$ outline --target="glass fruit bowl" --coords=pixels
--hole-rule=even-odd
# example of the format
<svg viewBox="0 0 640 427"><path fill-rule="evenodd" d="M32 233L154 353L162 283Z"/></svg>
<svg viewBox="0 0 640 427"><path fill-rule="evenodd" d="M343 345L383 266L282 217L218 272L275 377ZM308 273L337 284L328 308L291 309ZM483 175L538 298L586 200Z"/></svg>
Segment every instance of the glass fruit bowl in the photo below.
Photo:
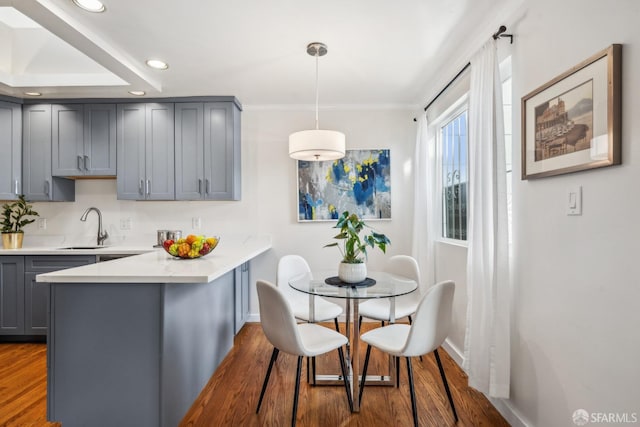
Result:
<svg viewBox="0 0 640 427"><path fill-rule="evenodd" d="M163 244L163 249L170 255L182 259L195 259L209 254L218 245L220 238L217 236L208 237L195 235L189 235L184 238L182 238L175 241L171 240L165 240Z"/></svg>

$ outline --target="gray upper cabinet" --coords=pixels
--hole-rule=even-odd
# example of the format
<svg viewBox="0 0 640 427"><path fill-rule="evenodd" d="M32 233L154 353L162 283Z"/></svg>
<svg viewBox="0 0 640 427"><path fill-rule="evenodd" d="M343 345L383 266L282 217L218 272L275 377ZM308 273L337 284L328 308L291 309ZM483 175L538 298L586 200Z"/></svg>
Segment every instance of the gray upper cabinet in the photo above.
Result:
<svg viewBox="0 0 640 427"><path fill-rule="evenodd" d="M149 103L147 104L117 104L117 185L118 199L131 200L171 200L175 199L174 172L174 103Z"/></svg>
<svg viewBox="0 0 640 427"><path fill-rule="evenodd" d="M240 109L234 102L206 102L204 103L180 103L176 105L176 200L239 200L241 187L240 126Z"/></svg>
<svg viewBox="0 0 640 427"><path fill-rule="evenodd" d="M22 190L22 110L20 105L13 103L0 101L0 150L3 154L0 158L0 200L15 200Z"/></svg>
<svg viewBox="0 0 640 427"><path fill-rule="evenodd" d="M29 201L75 201L75 182L62 178L53 178L52 173L52 106L48 104L36 104L23 106L23 185L22 192Z"/></svg>
<svg viewBox="0 0 640 427"><path fill-rule="evenodd" d="M116 104L72 104L70 105L52 105L52 176L116 176Z"/></svg>

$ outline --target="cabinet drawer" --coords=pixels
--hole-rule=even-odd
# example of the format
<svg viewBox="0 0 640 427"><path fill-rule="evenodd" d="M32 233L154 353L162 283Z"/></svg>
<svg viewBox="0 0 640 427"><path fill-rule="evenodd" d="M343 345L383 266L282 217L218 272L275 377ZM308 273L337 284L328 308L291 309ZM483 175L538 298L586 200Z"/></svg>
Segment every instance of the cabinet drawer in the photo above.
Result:
<svg viewBox="0 0 640 427"><path fill-rule="evenodd" d="M95 263L96 259L95 255L51 255L47 256L25 256L25 271L28 272L42 273L55 271L80 266Z"/></svg>

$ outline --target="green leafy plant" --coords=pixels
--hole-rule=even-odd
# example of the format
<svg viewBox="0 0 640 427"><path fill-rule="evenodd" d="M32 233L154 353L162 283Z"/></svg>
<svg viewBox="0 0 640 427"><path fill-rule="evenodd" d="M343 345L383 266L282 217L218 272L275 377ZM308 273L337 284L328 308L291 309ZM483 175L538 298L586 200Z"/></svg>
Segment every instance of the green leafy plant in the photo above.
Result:
<svg viewBox="0 0 640 427"><path fill-rule="evenodd" d="M368 247L374 248L377 247L384 253L386 253L386 247L391 241L383 234L376 232L367 225L355 213L351 214L347 211L344 211L339 218L337 224L332 228L340 228L340 233L333 237L341 242L332 242L323 247L338 247L343 257L342 262L351 264L362 263L366 259ZM360 233L366 228L372 230L361 237Z"/></svg>
<svg viewBox="0 0 640 427"><path fill-rule="evenodd" d="M2 233L23 233L23 227L34 222L36 220L28 217L36 217L40 215L37 212L33 210L31 205L26 201L24 195L20 195L18 200L12 203L5 203L2 207L2 212L1 219Z"/></svg>

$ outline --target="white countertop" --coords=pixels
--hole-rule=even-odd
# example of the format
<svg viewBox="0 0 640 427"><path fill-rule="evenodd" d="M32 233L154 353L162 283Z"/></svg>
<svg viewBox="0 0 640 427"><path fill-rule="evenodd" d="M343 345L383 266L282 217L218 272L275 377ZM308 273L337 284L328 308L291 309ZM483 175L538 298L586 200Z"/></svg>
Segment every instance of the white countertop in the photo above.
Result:
<svg viewBox="0 0 640 427"><path fill-rule="evenodd" d="M39 275L35 276L37 282L73 283L203 283L212 281L271 248L271 236L247 236L226 239L222 237L217 247L209 254L200 258L188 260L172 257L161 248L139 255ZM93 251L100 251L105 254L108 247ZM72 254L80 254L79 250L71 250Z"/></svg>

